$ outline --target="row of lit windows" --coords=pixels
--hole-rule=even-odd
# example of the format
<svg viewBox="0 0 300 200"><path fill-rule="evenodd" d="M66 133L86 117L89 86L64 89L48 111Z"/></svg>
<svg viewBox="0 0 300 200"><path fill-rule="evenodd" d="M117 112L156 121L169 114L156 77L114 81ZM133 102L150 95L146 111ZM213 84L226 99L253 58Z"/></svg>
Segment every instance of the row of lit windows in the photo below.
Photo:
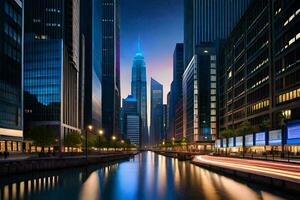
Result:
<svg viewBox="0 0 300 200"><path fill-rule="evenodd" d="M0 148L1 152L4 152L6 149L7 148L8 151L21 151L22 149L22 143L20 142L10 141L6 141L6 148L5 147L5 141L0 141Z"/></svg>
<svg viewBox="0 0 300 200"><path fill-rule="evenodd" d="M279 14L281 12L281 8L280 7L277 11L276 9L275 15Z"/></svg>
<svg viewBox="0 0 300 200"><path fill-rule="evenodd" d="M251 90L252 89L260 85L269 79L269 76L267 76L262 79L258 81L254 84L251 86Z"/></svg>
<svg viewBox="0 0 300 200"><path fill-rule="evenodd" d="M250 108L249 106L250 112L254 112L258 110L260 110L264 108L269 107L270 103L270 100L265 100L261 101L253 105L251 105Z"/></svg>
<svg viewBox="0 0 300 200"><path fill-rule="evenodd" d="M289 92L282 94L277 97L277 99L276 99L278 104L283 103L287 101L293 100L297 98L300 98L300 88L293 90Z"/></svg>
<svg viewBox="0 0 300 200"><path fill-rule="evenodd" d="M289 17L290 18L286 20L284 24L284 26L285 26L293 20L300 12L300 7L298 10Z"/></svg>
<svg viewBox="0 0 300 200"><path fill-rule="evenodd" d="M60 27L61 26L58 22L57 24L55 23L46 23L46 26L49 27Z"/></svg>
<svg viewBox="0 0 300 200"><path fill-rule="evenodd" d="M52 8L46 8L46 10L45 8L46 12L55 12L60 13L61 12L60 9Z"/></svg>
<svg viewBox="0 0 300 200"><path fill-rule="evenodd" d="M264 60L255 67L250 73L250 74L253 73L263 66L265 64L268 62L268 58L267 58Z"/></svg>
<svg viewBox="0 0 300 200"><path fill-rule="evenodd" d="M37 39L41 40L45 40L49 37L46 35L35 35L34 38Z"/></svg>
<svg viewBox="0 0 300 200"><path fill-rule="evenodd" d="M282 51L286 49L299 39L300 39L300 32L298 33L293 37L289 40L288 44L287 44L280 50Z"/></svg>

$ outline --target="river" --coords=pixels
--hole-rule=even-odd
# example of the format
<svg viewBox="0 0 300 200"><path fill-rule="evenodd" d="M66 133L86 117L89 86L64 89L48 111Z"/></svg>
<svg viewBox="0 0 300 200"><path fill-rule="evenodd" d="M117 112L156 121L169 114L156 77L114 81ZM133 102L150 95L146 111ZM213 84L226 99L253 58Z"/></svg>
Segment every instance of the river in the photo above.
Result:
<svg viewBox="0 0 300 200"><path fill-rule="evenodd" d="M184 199L188 199L219 200L223 199L230 200L260 200L297 199L295 196L289 195L282 191L261 185L239 181L199 167L184 161L165 157L151 152L143 152L128 161L124 161L106 166L90 166L86 168L76 168L43 172L38 172L4 178L0 179L0 200L13 199L27 199L50 200L55 199L59 200L78 199L89 200L98 199L111 200L109 199L128 200L134 199L141 200L156 200L165 199L169 200Z"/></svg>

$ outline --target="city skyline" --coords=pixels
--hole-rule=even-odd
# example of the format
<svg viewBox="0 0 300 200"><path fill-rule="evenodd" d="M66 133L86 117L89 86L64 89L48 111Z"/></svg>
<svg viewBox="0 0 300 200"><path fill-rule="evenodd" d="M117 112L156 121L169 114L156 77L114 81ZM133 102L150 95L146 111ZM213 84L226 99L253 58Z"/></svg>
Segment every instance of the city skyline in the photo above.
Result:
<svg viewBox="0 0 300 200"><path fill-rule="evenodd" d="M121 98L126 98L131 92L131 87L130 83L131 77L132 59L136 52L139 38L140 38L142 51L144 55L147 68L147 101L150 102L150 80L152 76L163 84L164 88L164 103L167 103L167 94L170 89L169 86L173 77L168 75L173 73L173 53L176 43L183 41L183 0L168 0L164 1L156 0L146 0L142 3L138 0L123 0L121 4L121 55L120 59L121 65ZM148 123L150 120L150 107L148 103ZM143 15L139 15L142 11Z"/></svg>
<svg viewBox="0 0 300 200"><path fill-rule="evenodd" d="M90 200L95 199L118 200L167 200L171 199L236 200L243 196L243 200L299 200L300 187L300 0L0 0L0 200L46 199L59 199Z"/></svg>

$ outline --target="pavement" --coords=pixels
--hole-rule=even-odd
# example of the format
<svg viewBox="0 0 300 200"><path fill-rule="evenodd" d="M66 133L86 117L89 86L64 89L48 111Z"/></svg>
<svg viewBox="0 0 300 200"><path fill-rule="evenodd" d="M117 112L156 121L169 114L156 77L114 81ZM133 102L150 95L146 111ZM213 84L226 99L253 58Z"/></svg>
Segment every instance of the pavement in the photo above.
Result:
<svg viewBox="0 0 300 200"><path fill-rule="evenodd" d="M193 162L200 164L219 167L227 169L231 169L237 171L245 172L273 178L283 180L290 181L295 183L300 184L300 164L278 162L247 159L233 158L213 156L202 155L194 157Z"/></svg>

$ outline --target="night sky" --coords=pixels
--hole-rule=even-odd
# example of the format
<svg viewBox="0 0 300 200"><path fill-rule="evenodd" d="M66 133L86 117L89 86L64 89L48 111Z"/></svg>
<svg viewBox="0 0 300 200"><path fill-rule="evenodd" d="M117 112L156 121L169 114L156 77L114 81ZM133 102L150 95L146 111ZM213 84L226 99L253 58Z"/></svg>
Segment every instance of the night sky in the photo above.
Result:
<svg viewBox="0 0 300 200"><path fill-rule="evenodd" d="M121 88L122 98L127 97L131 90L131 71L133 59L137 47L137 43L139 36L141 41L141 47L144 54L147 69L148 109L150 105L150 97L149 93L150 85L150 78L152 77L164 85L164 101L166 104L166 96L170 88L170 84L172 80L173 53L176 43L183 41L183 0L121 0Z"/></svg>

